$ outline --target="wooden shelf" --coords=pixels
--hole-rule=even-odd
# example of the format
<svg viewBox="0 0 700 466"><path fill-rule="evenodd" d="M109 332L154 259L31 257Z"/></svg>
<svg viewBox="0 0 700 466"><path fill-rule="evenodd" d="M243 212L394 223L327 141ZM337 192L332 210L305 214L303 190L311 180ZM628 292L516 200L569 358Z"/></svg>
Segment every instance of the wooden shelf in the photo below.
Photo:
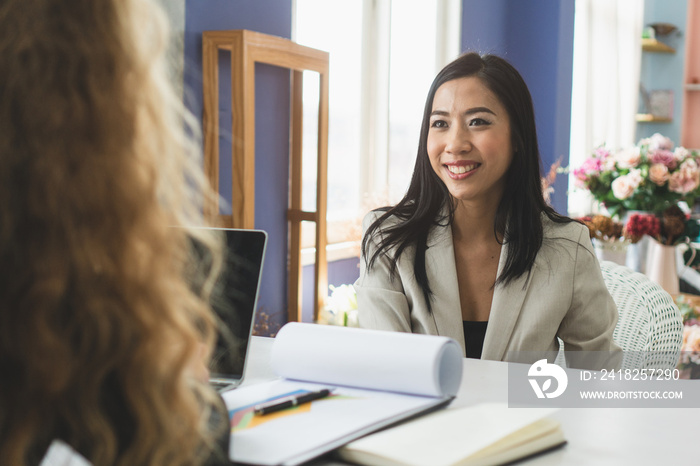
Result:
<svg viewBox="0 0 700 466"><path fill-rule="evenodd" d="M675 49L655 39L642 39L642 48L644 51L666 53L672 53L670 54L677 53Z"/></svg>
<svg viewBox="0 0 700 466"><path fill-rule="evenodd" d="M636 122L655 123L668 123L673 122L671 118L660 117L649 114L636 114Z"/></svg>
<svg viewBox="0 0 700 466"><path fill-rule="evenodd" d="M685 90L690 91L700 91L700 83L689 83L685 85Z"/></svg>
<svg viewBox="0 0 700 466"><path fill-rule="evenodd" d="M218 191L220 152L219 144L221 103L219 96L219 52L226 49L231 54L231 99L230 106L232 117L230 136L234 142L231 151L232 182L231 200L232 216L220 215L218 200L206 204L205 214L220 226L234 228L255 229L255 142L256 138L255 117L255 64L261 63L289 69L291 97L290 108L290 154L280 154L280 164L289 165L289 199L283 202L287 204L288 234L288 321L302 321L302 302L301 223L305 221L315 222L314 322L323 307L328 291L326 246L327 242L327 191L329 80L329 53L300 45L287 39L247 30L228 30L224 31L204 31L202 37L204 167L211 184ZM304 181L302 165L303 71L316 71L319 75L318 132L316 166L316 211L302 211L302 194Z"/></svg>

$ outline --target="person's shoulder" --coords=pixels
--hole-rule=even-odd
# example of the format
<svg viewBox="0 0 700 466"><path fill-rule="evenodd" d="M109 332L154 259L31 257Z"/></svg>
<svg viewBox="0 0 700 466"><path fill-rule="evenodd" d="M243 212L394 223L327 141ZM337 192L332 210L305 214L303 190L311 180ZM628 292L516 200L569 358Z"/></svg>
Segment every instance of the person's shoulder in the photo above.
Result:
<svg viewBox="0 0 700 466"><path fill-rule="evenodd" d="M365 215L362 224L364 232L374 223L387 213L388 208L379 208L369 212ZM384 218L378 228L380 230L384 229L391 226L398 224L400 221L396 215L389 215L388 217Z"/></svg>
<svg viewBox="0 0 700 466"><path fill-rule="evenodd" d="M572 219L568 221L560 222L555 221L543 214L543 242L541 250L542 254L552 260L564 260L569 261L570 259L581 260L586 263L590 261L595 260L596 256L590 237L589 229L581 223Z"/></svg>
<svg viewBox="0 0 700 466"><path fill-rule="evenodd" d="M588 229L586 226L579 222L572 219L568 221L561 222L557 222L549 218L546 214L542 214L543 236L546 239L564 239L574 241L579 243L584 239L589 238Z"/></svg>

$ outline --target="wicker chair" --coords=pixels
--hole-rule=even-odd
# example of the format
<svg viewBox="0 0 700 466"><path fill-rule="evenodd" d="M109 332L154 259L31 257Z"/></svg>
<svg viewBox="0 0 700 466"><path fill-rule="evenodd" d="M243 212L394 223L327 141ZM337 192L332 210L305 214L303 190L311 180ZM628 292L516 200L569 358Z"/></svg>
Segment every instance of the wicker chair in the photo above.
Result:
<svg viewBox="0 0 700 466"><path fill-rule="evenodd" d="M683 331L682 317L672 297L659 285L652 281L648 277L629 268L609 261L601 261L601 270L607 288L618 308L619 319L613 335L614 341L624 350L624 358L621 365L622 369L642 368L669 369L675 368L679 360ZM561 349L556 362L563 365L563 353Z"/></svg>

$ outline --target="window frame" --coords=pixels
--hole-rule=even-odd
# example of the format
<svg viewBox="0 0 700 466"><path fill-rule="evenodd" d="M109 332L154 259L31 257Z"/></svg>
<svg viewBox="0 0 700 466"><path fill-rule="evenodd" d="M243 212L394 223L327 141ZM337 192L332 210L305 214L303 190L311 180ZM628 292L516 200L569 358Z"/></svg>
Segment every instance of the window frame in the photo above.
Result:
<svg viewBox="0 0 700 466"><path fill-rule="evenodd" d="M362 10L361 78L360 129L360 191L361 195L370 198L381 198L389 183L389 123L390 113L389 102L391 81L390 76L391 19L392 0L363 0ZM458 0L436 0L436 12L437 30L434 69L436 73L460 53L461 35L462 1ZM362 216L328 222L328 239L327 256L329 262L359 256ZM302 250L302 265L312 265L315 247L309 246ZM292 9L292 39L296 38L297 1L293 0ZM313 237L309 228L309 235L303 235L302 244L313 244ZM368 210L379 206L367 205ZM333 87L333 75L329 76ZM334 104L330 101L331 113Z"/></svg>

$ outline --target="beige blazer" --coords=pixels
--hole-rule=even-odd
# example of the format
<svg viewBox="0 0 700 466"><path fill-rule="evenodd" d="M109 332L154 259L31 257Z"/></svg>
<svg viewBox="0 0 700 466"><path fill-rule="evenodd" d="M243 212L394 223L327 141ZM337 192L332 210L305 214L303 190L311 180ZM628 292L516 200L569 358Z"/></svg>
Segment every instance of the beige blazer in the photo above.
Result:
<svg viewBox="0 0 700 466"><path fill-rule="evenodd" d="M558 337L564 341L565 350L612 351L619 355L619 348L612 339L618 316L615 304L607 290L586 227L578 223L556 224L543 215L544 236L542 246L536 257L531 273L495 288L482 353L482 359L515 361L517 351L558 351ZM447 336L456 339L466 354L451 227L436 226L429 235L426 256L427 274L433 295L432 314L428 309L421 289L414 278L413 267L414 247L407 248L399 259L394 280L389 276L389 262L386 256L378 257L371 271L367 270L365 260L361 259L360 276L356 283L360 327ZM502 249L498 269L499 275L510 251L507 244ZM364 218L363 226L365 231L378 214L372 212ZM370 253L377 246L374 239L370 244Z"/></svg>

